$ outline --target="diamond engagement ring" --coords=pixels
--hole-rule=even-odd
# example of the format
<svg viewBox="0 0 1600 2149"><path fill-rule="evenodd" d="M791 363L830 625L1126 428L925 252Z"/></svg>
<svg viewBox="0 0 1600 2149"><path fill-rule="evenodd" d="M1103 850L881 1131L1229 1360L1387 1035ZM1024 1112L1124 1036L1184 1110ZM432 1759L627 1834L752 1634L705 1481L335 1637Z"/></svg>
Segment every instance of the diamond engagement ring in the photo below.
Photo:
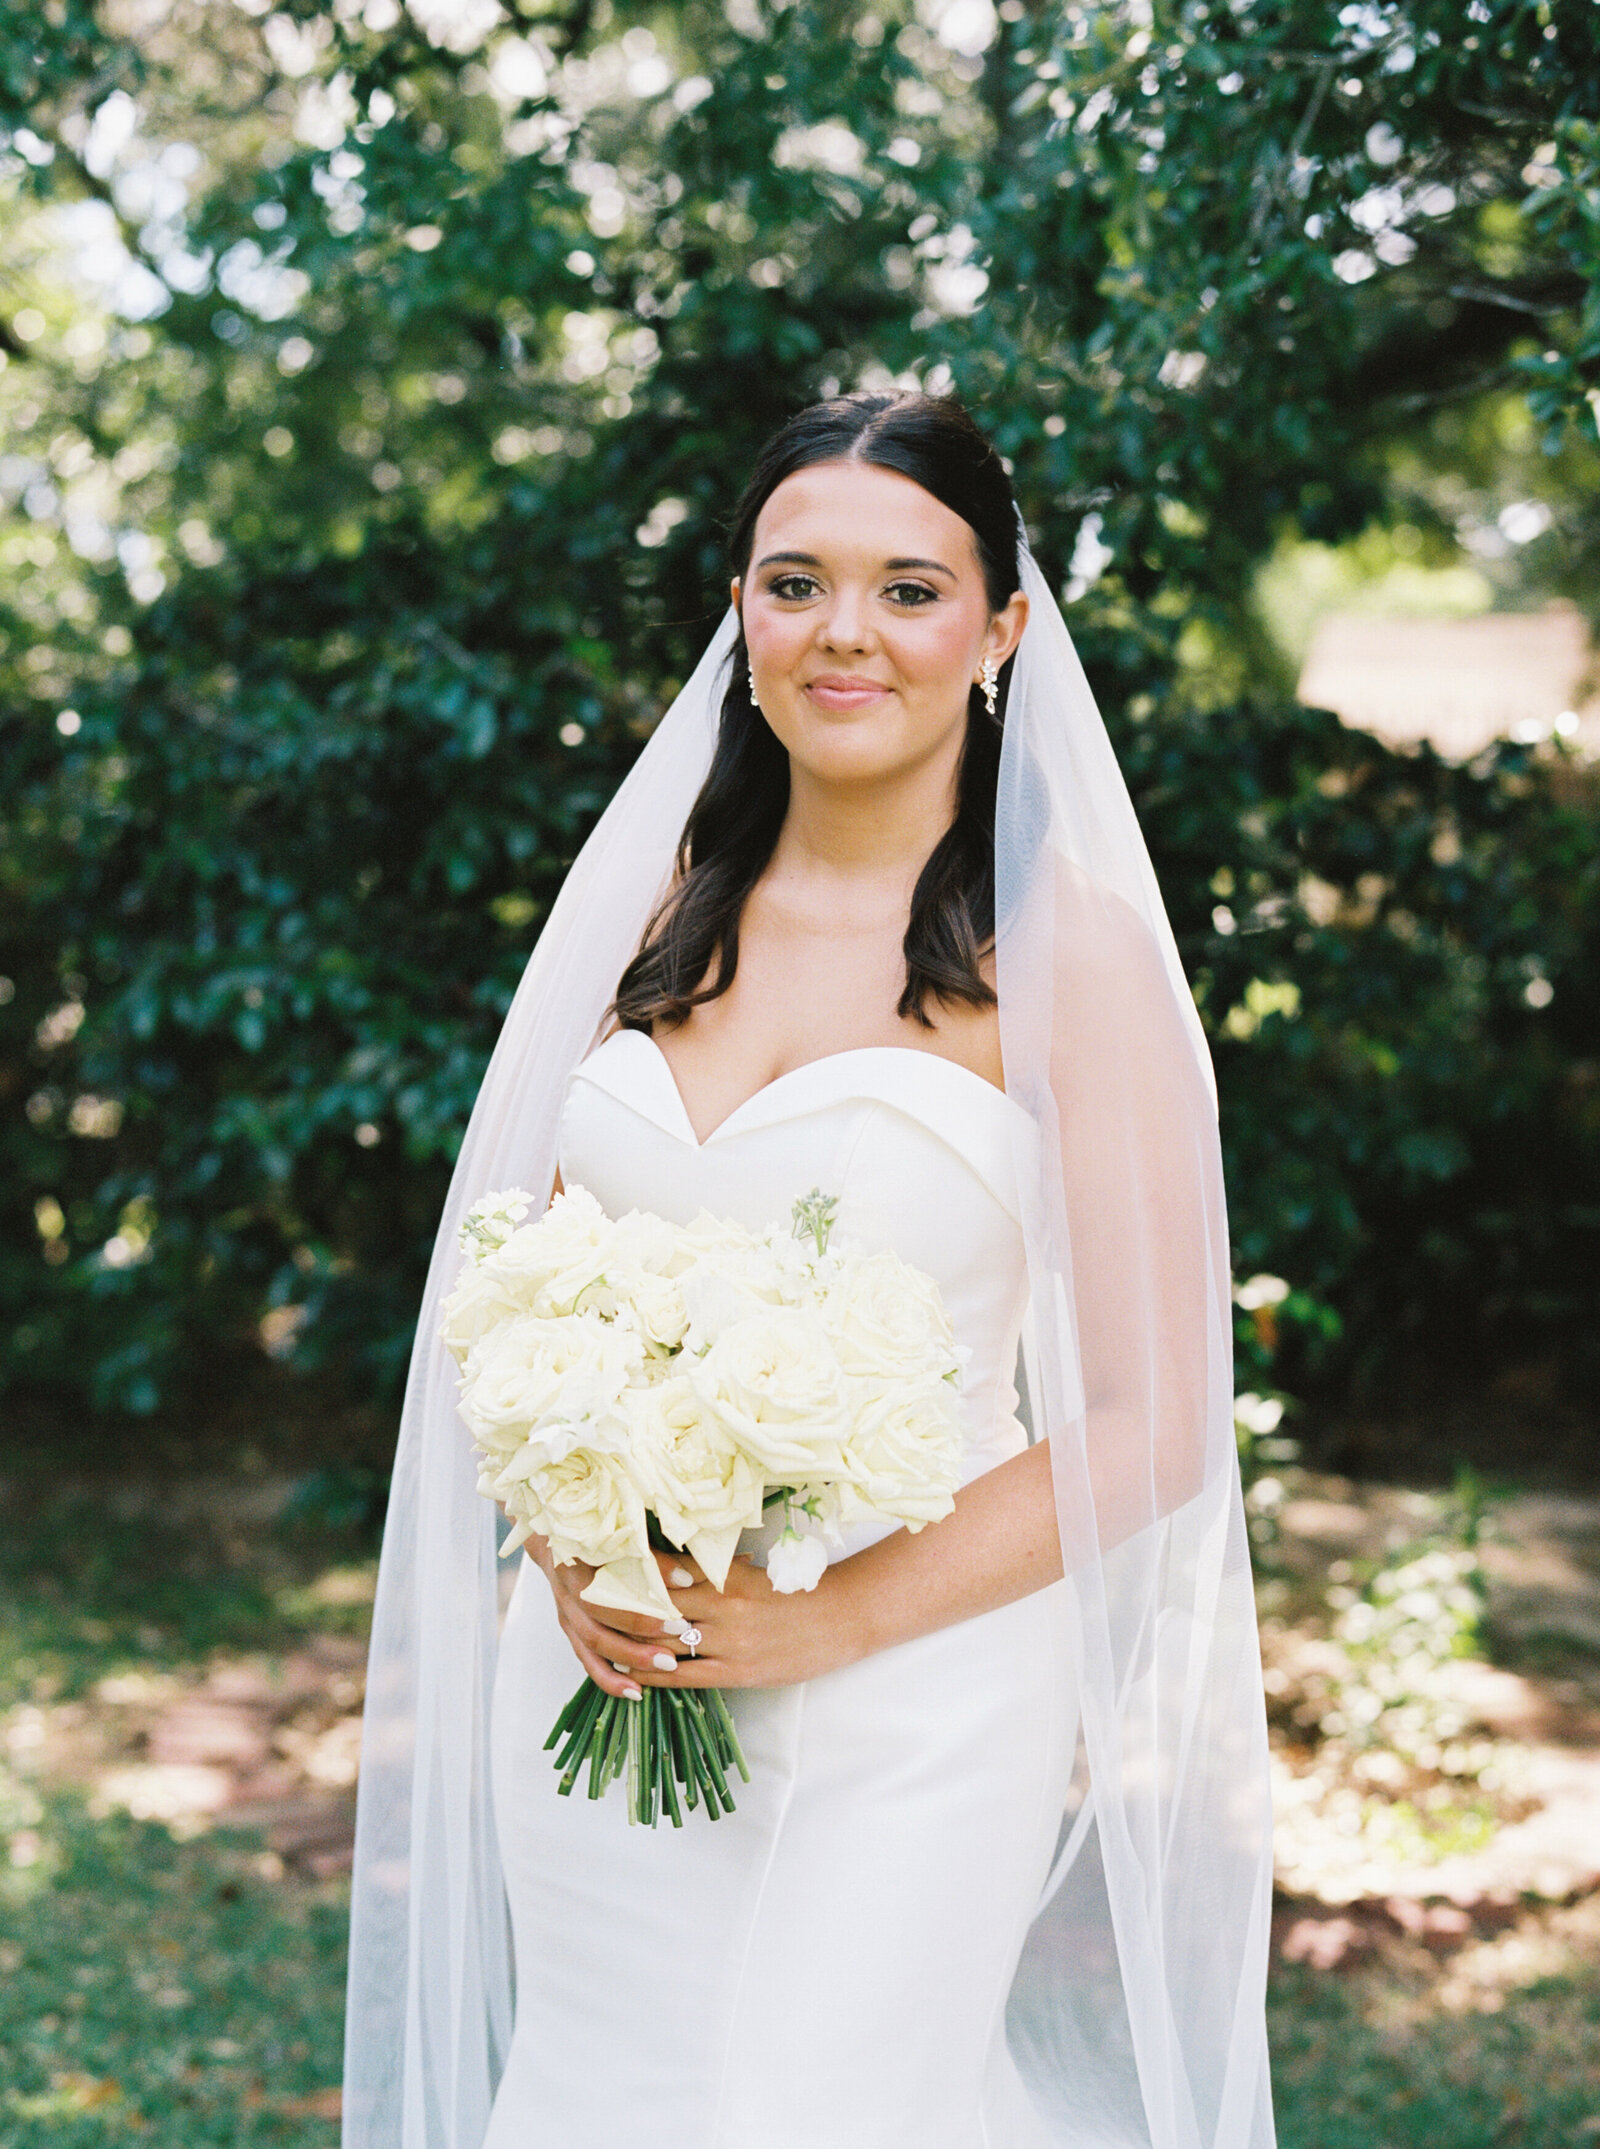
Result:
<svg viewBox="0 0 1600 2149"><path fill-rule="evenodd" d="M698 1647L702 1639L701 1631L696 1627L689 1625L683 1632L680 1638L687 1646L692 1657L697 1654Z"/></svg>

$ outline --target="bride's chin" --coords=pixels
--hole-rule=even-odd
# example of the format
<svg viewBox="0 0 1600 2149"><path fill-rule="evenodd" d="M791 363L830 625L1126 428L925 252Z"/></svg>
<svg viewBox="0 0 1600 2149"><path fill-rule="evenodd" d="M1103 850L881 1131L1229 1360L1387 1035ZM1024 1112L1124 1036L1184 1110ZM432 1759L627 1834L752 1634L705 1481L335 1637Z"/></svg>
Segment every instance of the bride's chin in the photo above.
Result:
<svg viewBox="0 0 1600 2149"><path fill-rule="evenodd" d="M772 725L795 768L818 782L849 784L880 782L919 764L928 750L899 717L880 706L853 712L825 713L807 710L795 721Z"/></svg>
<svg viewBox="0 0 1600 2149"><path fill-rule="evenodd" d="M907 766L909 760L903 749L880 740L860 739L834 739L823 742L807 741L801 748L790 747L791 766L816 784L842 788L885 781Z"/></svg>

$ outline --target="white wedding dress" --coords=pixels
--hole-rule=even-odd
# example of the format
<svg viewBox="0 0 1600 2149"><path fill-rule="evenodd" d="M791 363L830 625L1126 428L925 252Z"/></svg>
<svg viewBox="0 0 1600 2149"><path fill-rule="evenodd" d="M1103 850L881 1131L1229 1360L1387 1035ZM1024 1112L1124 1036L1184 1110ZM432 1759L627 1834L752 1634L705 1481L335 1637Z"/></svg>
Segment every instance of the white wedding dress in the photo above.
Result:
<svg viewBox="0 0 1600 2149"><path fill-rule="evenodd" d="M493 1792L516 1951L516 2028L484 2149L1042 2149L1046 2137L1006 2045L1006 1997L1057 1846L1077 1732L1067 1663L1064 1584L797 1686L729 1694L753 1781L735 1787L737 1812L713 1823L696 1811L681 1830L629 1827L622 1795L560 1798L545 1736L580 1678L540 1570L523 1560L506 1619L493 1698ZM965 1375L969 1479L1024 1447L1013 1374L1028 1286L1012 1149L1036 1138L1020 1107L972 1071L906 1046L830 1054L774 1080L697 1142L666 1059L642 1031L611 1035L573 1075L558 1145L563 1183L587 1187L611 1215L642 1207L681 1222L704 1210L763 1228L815 1187L838 1196L837 1242L895 1250L939 1281L959 1340L972 1351Z"/></svg>

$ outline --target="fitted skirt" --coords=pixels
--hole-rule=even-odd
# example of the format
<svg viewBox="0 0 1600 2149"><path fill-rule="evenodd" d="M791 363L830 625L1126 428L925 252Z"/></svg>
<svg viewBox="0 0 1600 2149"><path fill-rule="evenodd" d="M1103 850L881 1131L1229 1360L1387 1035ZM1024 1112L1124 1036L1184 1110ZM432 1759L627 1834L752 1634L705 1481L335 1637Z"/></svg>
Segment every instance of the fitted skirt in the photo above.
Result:
<svg viewBox="0 0 1600 2149"><path fill-rule="evenodd" d="M752 1780L735 1786L736 1812L712 1822L696 1810L681 1829L629 1826L621 1785L600 1800L559 1796L545 1736L582 1674L559 1628L544 1574L524 1560L506 1618L493 1701L493 1792L516 1951L516 2028L484 2149L1041 2149L1045 2139L1006 2047L1005 2000L1058 1843L1076 1737L1062 1584L797 1686L728 1693Z"/></svg>

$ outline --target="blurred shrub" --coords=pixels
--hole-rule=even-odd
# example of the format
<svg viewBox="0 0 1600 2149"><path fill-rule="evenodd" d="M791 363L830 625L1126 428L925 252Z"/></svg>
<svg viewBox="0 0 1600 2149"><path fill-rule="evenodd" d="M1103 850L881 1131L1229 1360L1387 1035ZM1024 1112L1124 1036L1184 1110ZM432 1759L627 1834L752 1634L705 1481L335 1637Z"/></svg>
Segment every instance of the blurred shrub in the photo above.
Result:
<svg viewBox="0 0 1600 2149"><path fill-rule="evenodd" d="M597 659L569 655L553 622L485 576L483 618L462 621L459 654L389 636L317 679L318 592L297 592L307 676L286 692L284 637L259 635L242 596L218 650L235 674L227 703L172 723L155 620L146 627L155 675L112 706L87 703L66 778L83 802L75 842L57 861L57 909L92 988L49 1007L38 988L0 1012L29 1068L31 1185L73 1253L40 1293L39 1209L12 1242L10 1275L36 1339L12 1358L138 1408L179 1365L205 1371L222 1337L258 1332L268 1348L392 1389L453 1149L538 919L608 781L604 756L627 751L628 697ZM1148 717L1120 741L1217 1058L1239 1268L1283 1270L1297 1290L1242 1321L1241 1377L1299 1392L1357 1372L1374 1381L1407 1352L1445 1353L1460 1369L1565 1353L1576 1382L1594 1370L1600 1128L1600 823L1562 800L1527 750L1507 748L1474 771L1392 754L1305 710L1257 707L1236 715ZM83 1140L70 1125L95 1097L126 1099L115 1136ZM586 714L581 745L560 745L550 703ZM112 801L88 797L111 755L127 768ZM484 648L508 626L527 635L523 663Z"/></svg>
<svg viewBox="0 0 1600 2149"><path fill-rule="evenodd" d="M1487 1591L1478 1548L1484 1520L1482 1491L1465 1473L1451 1496L1436 1497L1430 1524L1410 1543L1393 1544L1382 1559L1336 1562L1316 1604L1292 1620L1283 1616L1285 1569L1262 1591L1265 1681L1279 1758L1274 1802L1281 1810L1284 1873L1299 1888L1338 1876L1352 1896L1383 1882L1370 1864L1425 1863L1481 1848L1502 1822L1525 1817L1529 1805L1515 1748L1498 1739L1482 1718L1483 1687L1474 1674ZM1254 1529L1306 1483L1292 1471L1288 1483L1263 1477L1246 1497Z"/></svg>
<svg viewBox="0 0 1600 2149"><path fill-rule="evenodd" d="M1373 1388L1404 1360L1428 1355L1459 1374L1555 1356L1578 1394L1594 1388L1600 1218L1600 788L1523 748L1503 745L1462 769L1423 752L1398 755L1316 711L1260 704L1188 721L1124 726L1118 737L1218 1062L1237 1270L1279 1272L1296 1286L1278 1314L1241 1323L1241 1379L1301 1391L1337 1380Z"/></svg>
<svg viewBox="0 0 1600 2149"><path fill-rule="evenodd" d="M446 1174L501 1015L561 872L722 609L721 527L755 445L801 401L857 382L954 384L992 426L1113 726L1218 1055L1239 1267L1294 1280L1263 1387L1382 1376L1408 1353L1586 1359L1594 1332L1596 819L1521 748L1464 771L1393 755L1292 704L1251 602L1253 573L1286 535L1336 541L1384 512L1391 472L1438 414L1523 395L1568 472L1572 543L1591 529L1593 236L1583 125L1600 79L1600 18L1585 0L1476 0L1463 37L1457 0L1078 9L723 4L571 6L504 19L289 3L264 17L183 0L127 32L76 0L55 23L0 20L0 260L27 297L0 334L0 560L0 1182L0 1377L139 1412L222 1379L241 1348L393 1395ZM98 292L61 270L90 230L106 269Z"/></svg>

